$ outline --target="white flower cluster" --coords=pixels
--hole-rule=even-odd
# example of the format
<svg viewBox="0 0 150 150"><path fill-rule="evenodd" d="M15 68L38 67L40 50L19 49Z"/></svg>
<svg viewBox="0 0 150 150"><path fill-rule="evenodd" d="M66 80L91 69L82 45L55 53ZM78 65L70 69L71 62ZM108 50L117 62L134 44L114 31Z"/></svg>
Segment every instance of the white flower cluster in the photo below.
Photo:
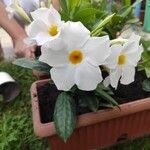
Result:
<svg viewBox="0 0 150 150"><path fill-rule="evenodd" d="M46 63L53 67L50 71L51 77L54 82L59 90L68 91L75 85L81 90L90 91L95 89L99 83L104 81L104 84L107 85L111 84L112 87L117 88L119 80L121 84L127 85L134 81L135 73L135 68L137 64L141 57L141 53L143 52L143 48L139 45L140 37L134 34L122 45L114 44L112 46L110 41L109 36L97 37L90 37L90 31L80 22L73 22L69 21L67 22L61 21L61 16L51 5L50 9L46 8L40 8L31 13L33 21L29 26L29 39L30 43L35 43L41 47L41 55L39 60ZM102 65L107 67L109 71L109 76L103 79L101 70L99 66L103 66Z"/></svg>

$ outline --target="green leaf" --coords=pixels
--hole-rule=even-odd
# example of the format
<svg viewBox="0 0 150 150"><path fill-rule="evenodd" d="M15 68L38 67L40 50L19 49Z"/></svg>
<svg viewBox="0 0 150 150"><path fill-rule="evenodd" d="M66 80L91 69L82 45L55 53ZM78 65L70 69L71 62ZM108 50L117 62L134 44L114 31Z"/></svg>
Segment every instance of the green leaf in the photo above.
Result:
<svg viewBox="0 0 150 150"><path fill-rule="evenodd" d="M99 105L100 107L113 108L113 105L112 104L100 103Z"/></svg>
<svg viewBox="0 0 150 150"><path fill-rule="evenodd" d="M118 106L116 107L120 108L118 103L116 102L114 98L113 98L109 95L108 94L108 93L103 90L99 87L97 87L96 91L95 89L96 94L102 98L115 106Z"/></svg>
<svg viewBox="0 0 150 150"><path fill-rule="evenodd" d="M127 6L125 5L130 6L131 4L131 0L123 0L123 5L124 5Z"/></svg>
<svg viewBox="0 0 150 150"><path fill-rule="evenodd" d="M74 100L68 93L64 92L62 92L58 97L55 105L54 114L54 121L56 129L57 132L60 137L66 142L66 141L71 135L72 134L75 127L76 122L76 118L75 105Z"/></svg>
<svg viewBox="0 0 150 150"><path fill-rule="evenodd" d="M150 77L150 67L146 67L145 69L146 75L149 79Z"/></svg>
<svg viewBox="0 0 150 150"><path fill-rule="evenodd" d="M66 0L60 0L60 4L62 9L64 12L68 12L68 9Z"/></svg>
<svg viewBox="0 0 150 150"><path fill-rule="evenodd" d="M95 27L91 33L91 35L95 35L95 32L98 32L96 31L102 28L108 23L111 21L115 14L113 14L108 16L104 19L104 20L99 22L96 27Z"/></svg>
<svg viewBox="0 0 150 150"><path fill-rule="evenodd" d="M85 19L89 18L89 17L94 15L98 13L99 11L97 9L93 8L82 8L84 9L80 9L77 13L74 14L74 19L75 21L79 21L84 22Z"/></svg>
<svg viewBox="0 0 150 150"><path fill-rule="evenodd" d="M148 80L144 80L142 84L142 87L144 91L149 92L150 92L150 79L146 79Z"/></svg>
<svg viewBox="0 0 150 150"><path fill-rule="evenodd" d="M96 112L98 109L99 105L99 101L95 95L93 94L95 93L87 92L80 92L79 98L81 102L85 104L85 106L87 106L91 111Z"/></svg>
<svg viewBox="0 0 150 150"><path fill-rule="evenodd" d="M127 17L132 10L132 7L126 6L125 6L118 12L118 16L119 15L122 17Z"/></svg>
<svg viewBox="0 0 150 150"><path fill-rule="evenodd" d="M68 6L70 11L75 8L78 7L81 2L81 0L68 0Z"/></svg>
<svg viewBox="0 0 150 150"><path fill-rule="evenodd" d="M25 68L37 70L45 73L49 74L50 72L51 67L47 64L39 61L38 60L23 58L19 58L21 59L17 59L12 63L14 64Z"/></svg>
<svg viewBox="0 0 150 150"><path fill-rule="evenodd" d="M134 24L139 22L139 19L137 18L133 18L129 20L128 19L127 24Z"/></svg>

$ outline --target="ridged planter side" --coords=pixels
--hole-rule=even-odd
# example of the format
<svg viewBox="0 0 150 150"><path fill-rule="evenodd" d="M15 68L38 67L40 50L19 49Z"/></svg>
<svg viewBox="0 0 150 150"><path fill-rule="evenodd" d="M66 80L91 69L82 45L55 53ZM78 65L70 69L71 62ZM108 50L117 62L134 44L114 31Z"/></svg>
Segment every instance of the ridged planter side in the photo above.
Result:
<svg viewBox="0 0 150 150"><path fill-rule="evenodd" d="M112 109L100 110L95 113L89 113L81 115L78 118L76 129L70 139L65 144L56 134L55 128L53 122L42 124L40 120L39 106L37 94L37 86L43 85L50 80L42 80L36 82L32 84L31 90L32 104L33 119L34 131L37 136L44 137L48 137L50 145L52 150L92 150L98 148L110 146L122 141L132 139L150 134L150 98L148 98L120 105L121 109L116 108Z"/></svg>

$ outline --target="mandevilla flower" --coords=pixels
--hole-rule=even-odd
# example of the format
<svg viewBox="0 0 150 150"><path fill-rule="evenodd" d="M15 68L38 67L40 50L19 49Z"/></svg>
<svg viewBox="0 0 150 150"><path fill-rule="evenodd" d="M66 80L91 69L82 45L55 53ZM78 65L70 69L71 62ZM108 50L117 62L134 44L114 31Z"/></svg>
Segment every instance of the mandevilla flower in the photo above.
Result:
<svg viewBox="0 0 150 150"><path fill-rule="evenodd" d="M140 36L133 34L132 35L124 45L112 45L111 48L111 52L110 56L106 59L106 65L110 70L110 76L105 79L104 83L106 86L110 83L112 87L117 88L119 80L121 84L127 85L133 82L134 81L135 73L135 68L137 65L137 64L141 57L141 53L143 52L143 48L142 45L139 45L140 37Z"/></svg>
<svg viewBox="0 0 150 150"><path fill-rule="evenodd" d="M59 13L54 9L52 5L51 5L50 9L46 8L40 8L35 11L31 13L32 19L33 17L33 22L30 24L29 29L29 39L34 40L36 41L37 45L43 45L43 44L56 38L60 35L61 31L61 27L63 23L61 20L61 17Z"/></svg>
<svg viewBox="0 0 150 150"><path fill-rule="evenodd" d="M94 90L97 86L97 84L101 82L102 78L101 71L99 67L105 60L108 56L110 51L109 48L110 44L108 36L100 37L90 37L90 32L79 22L67 22L66 24L65 22L62 32L63 39L58 38L54 40L43 45L41 51L42 51L42 55L40 56L39 60L48 64L53 67L50 71L52 79L59 90L63 90L66 91L70 90L73 86L75 84L77 85L79 89L87 91Z"/></svg>

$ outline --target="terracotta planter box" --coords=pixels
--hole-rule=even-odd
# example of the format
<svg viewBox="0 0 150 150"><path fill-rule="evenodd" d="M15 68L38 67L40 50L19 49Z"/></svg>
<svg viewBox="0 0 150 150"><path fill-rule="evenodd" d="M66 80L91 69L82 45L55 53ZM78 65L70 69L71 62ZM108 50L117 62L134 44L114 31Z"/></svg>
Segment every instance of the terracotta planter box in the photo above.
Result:
<svg viewBox="0 0 150 150"><path fill-rule="evenodd" d="M121 109L120 111L118 108L101 110L95 113L89 113L81 115L78 118L76 129L70 139L65 144L56 134L55 128L53 122L42 124L40 120L39 104L37 94L37 87L43 85L50 80L42 80L34 83L31 88L32 105L33 119L34 131L37 136L42 137L48 137L49 142L50 144L51 150L91 150L104 147L110 146L118 143L119 142L132 139L150 134L150 98L148 98L120 105Z"/></svg>
<svg viewBox="0 0 150 150"><path fill-rule="evenodd" d="M32 70L33 75L39 79L40 80L44 79L48 79L50 76L42 72L36 70Z"/></svg>

